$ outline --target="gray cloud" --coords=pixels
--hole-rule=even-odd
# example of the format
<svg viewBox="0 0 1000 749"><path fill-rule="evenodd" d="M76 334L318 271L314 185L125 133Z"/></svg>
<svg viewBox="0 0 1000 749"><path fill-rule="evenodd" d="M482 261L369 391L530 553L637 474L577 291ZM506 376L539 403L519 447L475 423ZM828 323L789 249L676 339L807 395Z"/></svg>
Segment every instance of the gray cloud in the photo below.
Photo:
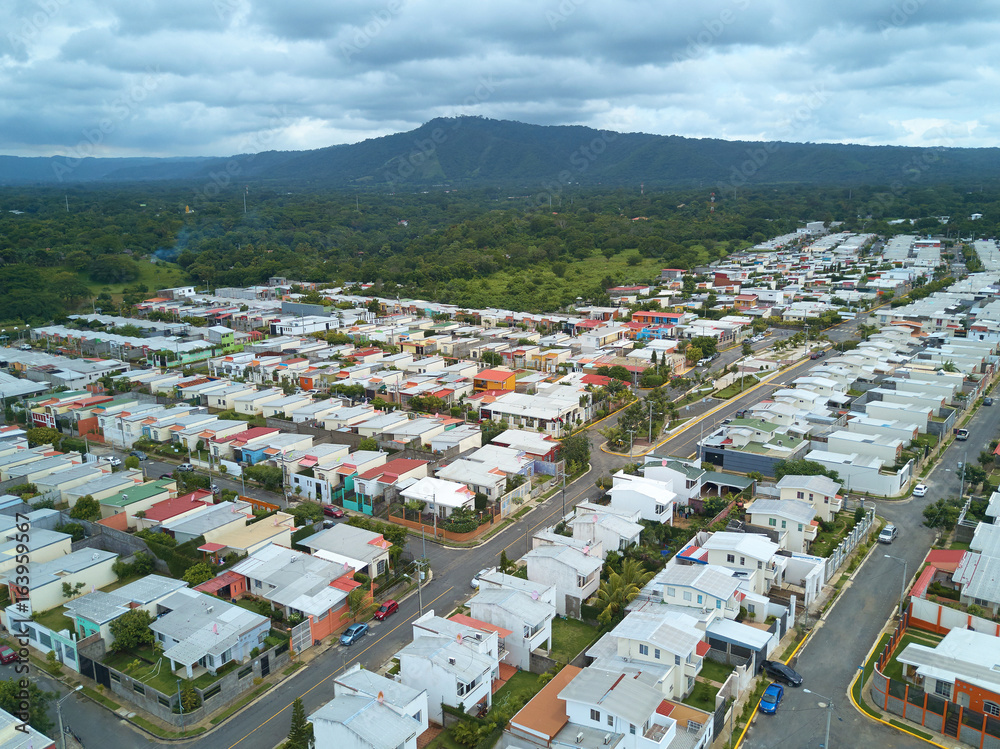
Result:
<svg viewBox="0 0 1000 749"><path fill-rule="evenodd" d="M995 145L999 116L982 110L999 81L1000 51L992 42L1000 31L1000 0L942 3L935 0L701 0L621 0L613 4L586 0L340 0L336 3L293 0L16 0L0 9L0 152L27 155L72 152L83 140L95 155L222 155L246 151L321 147L409 129L439 115L474 114L545 124L569 124L696 137L921 145Z"/></svg>

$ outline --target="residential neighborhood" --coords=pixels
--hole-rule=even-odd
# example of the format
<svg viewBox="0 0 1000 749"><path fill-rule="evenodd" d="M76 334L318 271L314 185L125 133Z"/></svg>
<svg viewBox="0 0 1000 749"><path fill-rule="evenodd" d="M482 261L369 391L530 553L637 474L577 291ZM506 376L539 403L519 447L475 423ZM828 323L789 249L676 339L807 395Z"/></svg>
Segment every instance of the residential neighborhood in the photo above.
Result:
<svg viewBox="0 0 1000 749"><path fill-rule="evenodd" d="M781 711L791 711L821 676L823 638L862 591L885 607L851 614L873 630L857 636L865 683L855 690L853 669L832 699L896 716L907 727L978 747L995 735L1000 685L981 655L999 651L996 575L1000 567L1000 410L992 406L1000 352L1000 249L992 239L966 245L983 270L960 270L952 240L835 232L821 226L747 247L690 274L667 268L655 282L609 288L610 303L543 315L366 294L355 284L329 289L276 277L255 289L160 289L124 317L93 312L31 329L27 344L0 349L0 388L7 418L0 432L0 578L4 642L47 681L81 691L72 708L80 716L110 709L159 740L234 738L233 715L270 738L244 746L275 746L294 699L318 746L550 749L554 744L699 749L774 730L757 709L766 687L783 679Z"/></svg>

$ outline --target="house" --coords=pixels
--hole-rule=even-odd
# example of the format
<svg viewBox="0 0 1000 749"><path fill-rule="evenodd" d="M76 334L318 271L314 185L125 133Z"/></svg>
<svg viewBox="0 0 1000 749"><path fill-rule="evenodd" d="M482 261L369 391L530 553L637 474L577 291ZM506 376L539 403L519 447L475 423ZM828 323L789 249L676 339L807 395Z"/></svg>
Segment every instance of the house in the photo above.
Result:
<svg viewBox="0 0 1000 749"><path fill-rule="evenodd" d="M84 548L45 562L28 562L26 573L19 574L16 567L6 573L0 574L0 584L7 586L10 600L15 603L26 600L32 613L40 613L61 605L78 595L87 588L105 587L118 579L112 570L112 565L119 555L98 549Z"/></svg>
<svg viewBox="0 0 1000 749"><path fill-rule="evenodd" d="M600 544L605 553L612 550L623 551L629 547L638 545L643 527L639 522L640 514L638 510L624 510L588 502L582 502L575 507L576 513L568 524L572 531L574 539L581 539L594 544Z"/></svg>
<svg viewBox="0 0 1000 749"><path fill-rule="evenodd" d="M350 624L350 607L348 603L348 593L362 584L353 580L354 568L345 569L342 563L330 561L271 543L261 548L232 567L231 572L244 576L246 592L271 602L272 609L282 610L286 620L293 616L310 622L310 640L321 640Z"/></svg>
<svg viewBox="0 0 1000 749"><path fill-rule="evenodd" d="M375 696L345 693L333 698L309 715L308 719L312 727L316 747L337 747L341 749L416 749L418 736L422 733L420 722L408 715L402 714L385 704L382 692Z"/></svg>
<svg viewBox="0 0 1000 749"><path fill-rule="evenodd" d="M481 582L479 592L468 603L472 620L462 619L461 623L477 626L471 621L477 620L502 629L506 634L502 635L503 653L501 659L511 665L524 670L529 670L532 651L544 645L547 654L551 651L551 624L556 612L554 604L541 601L537 590L530 593L510 588L483 586Z"/></svg>
<svg viewBox="0 0 1000 749"><path fill-rule="evenodd" d="M4 710L0 709L0 749L56 749L56 742L37 730L19 717L12 715Z"/></svg>
<svg viewBox="0 0 1000 749"><path fill-rule="evenodd" d="M562 443L550 436L534 431L515 429L507 429L492 440L491 444L511 448L524 453L538 461L547 462L555 462Z"/></svg>
<svg viewBox="0 0 1000 749"><path fill-rule="evenodd" d="M19 555L23 563L26 553L32 563L48 562L71 553L72 538L69 534L48 529L38 524L52 510L36 510L25 515L21 514L16 516L0 515L0 573L6 573L17 568ZM27 525L27 532L23 531Z"/></svg>
<svg viewBox="0 0 1000 749"><path fill-rule="evenodd" d="M703 559L709 564L734 570L739 578L748 582L750 592L764 596L774 583L780 585L783 578L787 557L777 555L779 546L765 536L749 533L718 532L699 545L704 553Z"/></svg>
<svg viewBox="0 0 1000 749"><path fill-rule="evenodd" d="M587 651L587 656L594 659L590 667L616 673L626 673L634 678L639 673L648 673L656 676L656 683L665 698L683 700L692 691L695 679L701 670L704 656L710 649L697 618L681 611L671 609L660 611L654 610L648 611L630 611L624 619Z"/></svg>
<svg viewBox="0 0 1000 749"><path fill-rule="evenodd" d="M135 517L136 530L151 529L156 529L160 524L171 520L184 518L203 508L214 505L212 492L205 490L196 490L190 493L176 497L162 500L151 505L145 512L143 517Z"/></svg>
<svg viewBox="0 0 1000 749"><path fill-rule="evenodd" d="M778 532L780 548L797 553L808 553L810 545L816 539L818 531L818 521L814 520L816 512L812 505L800 500L758 499L746 507L746 514L752 525L768 528Z"/></svg>
<svg viewBox="0 0 1000 749"><path fill-rule="evenodd" d="M473 384L474 392L478 393L486 391L493 391L514 392L516 383L516 374L514 371L504 368L483 369L475 375L473 379Z"/></svg>
<svg viewBox="0 0 1000 749"><path fill-rule="evenodd" d="M262 415L265 404L285 398L284 392L279 388L271 388L259 391L254 390L237 396L233 398L233 407L237 413L248 415Z"/></svg>
<svg viewBox="0 0 1000 749"><path fill-rule="evenodd" d="M817 519L827 522L832 522L836 514L842 508L842 501L838 494L840 487L839 483L825 476L784 475L776 484L781 500L796 500L808 502L815 509Z"/></svg>
<svg viewBox="0 0 1000 749"><path fill-rule="evenodd" d="M673 508L678 496L671 491L666 483L650 478L636 476L620 471L613 476L614 485L609 492L612 508L622 512L638 512L641 519L672 525L674 512Z"/></svg>
<svg viewBox="0 0 1000 749"><path fill-rule="evenodd" d="M242 557L251 554L270 544L275 544L289 549L292 544L292 534L296 529L294 516L280 511L271 517L259 522L232 523L203 534L207 542L197 549L208 555L210 561L221 564L224 558L232 553Z"/></svg>
<svg viewBox="0 0 1000 749"><path fill-rule="evenodd" d="M391 543L381 535L343 522L299 541L299 545L308 549L314 556L348 566L359 572L373 577L387 573L389 568Z"/></svg>
<svg viewBox="0 0 1000 749"><path fill-rule="evenodd" d="M156 616L155 604L172 593L188 586L185 582L154 574L145 576L111 592L97 590L67 602L65 615L72 621L81 639L98 633L108 646L113 642L114 638L110 630L110 623L133 608L141 608Z"/></svg>
<svg viewBox="0 0 1000 749"><path fill-rule="evenodd" d="M413 622L413 641L396 653L400 663L399 680L403 685L427 691L429 719L438 723L442 723L442 703L456 708L461 704L469 713L484 704L488 707L492 704L492 682L499 672L499 640L495 631L490 633L437 617L432 609Z"/></svg>
<svg viewBox="0 0 1000 749"><path fill-rule="evenodd" d="M1000 663L1000 638L992 634L980 632L970 629L956 628L949 631L935 647L910 642L895 658L903 667L905 676L916 681L923 691L975 711L991 715L1000 710L1000 676L993 664Z"/></svg>
<svg viewBox="0 0 1000 749"><path fill-rule="evenodd" d="M460 459L438 469L436 473L438 478L453 481L465 485L475 494L483 494L492 502L497 502L506 492L507 476L505 472L496 466L472 460Z"/></svg>
<svg viewBox="0 0 1000 749"><path fill-rule="evenodd" d="M137 485L100 500L101 516L105 519L123 512L127 515L127 524L129 528L135 528L137 521L136 513L144 513L155 504L171 497L176 491L176 481L172 479L158 479L158 480Z"/></svg>
<svg viewBox="0 0 1000 749"><path fill-rule="evenodd" d="M429 461L411 459L397 458L359 474L354 480L355 492L357 496L358 510L369 515L373 514L376 501L386 501L394 496L400 486L427 476Z"/></svg>
<svg viewBox="0 0 1000 749"><path fill-rule="evenodd" d="M334 679L334 696L357 695L377 699L381 698L382 703L400 715L404 715L413 718L419 726L418 733L422 733L428 726L428 697L425 689L417 689L403 685L392 679L364 668L359 664L354 664Z"/></svg>
<svg viewBox="0 0 1000 749"><path fill-rule="evenodd" d="M156 616L150 627L154 634L155 641L163 645L163 655L169 662L171 672L183 667L187 679L195 678L195 669L199 667L215 675L220 668L232 661L242 663L251 657L253 649L262 647L270 629L269 618L206 594L182 587L156 603Z"/></svg>
<svg viewBox="0 0 1000 749"><path fill-rule="evenodd" d="M735 619L739 614L745 595L741 590L741 581L733 576L731 570L706 563L692 565L684 564L669 564L654 577L646 587L651 600L682 607L713 612L722 618Z"/></svg>
<svg viewBox="0 0 1000 749"><path fill-rule="evenodd" d="M701 497L703 479L706 472L697 461L686 461L670 458L662 458L651 455L646 457L646 462L642 467L643 477L664 483L677 497L677 505L687 506L690 500Z"/></svg>
<svg viewBox="0 0 1000 749"><path fill-rule="evenodd" d="M141 470L126 470L110 474L104 474L80 485L62 491L63 499L71 509L78 499L85 496L90 496L98 500L108 497L142 484L143 478Z"/></svg>
<svg viewBox="0 0 1000 749"><path fill-rule="evenodd" d="M242 501L231 501L208 506L178 518L162 521L160 527L180 544L204 535L207 542L212 535L230 526L241 526L254 516L250 503Z"/></svg>
<svg viewBox="0 0 1000 749"><path fill-rule="evenodd" d="M600 582L600 571L603 565L599 557L591 556L577 549L562 545L545 545L532 549L522 557L526 561L528 580L548 586L556 587L556 609L561 616L580 617L580 608L598 589Z"/></svg>
<svg viewBox="0 0 1000 749"><path fill-rule="evenodd" d="M600 734L604 745L621 749L668 749L680 733L689 734L683 746L698 748L708 746L711 734L709 715L693 710L686 713L664 699L662 692L647 679L627 678L625 674L587 667L579 672L558 694L558 698L565 701L565 714L570 725L576 727L578 734L583 732L580 727ZM677 717L686 716L685 725L678 730L678 720L672 716L676 711ZM693 713L702 715L702 722L689 718ZM570 740L567 744L586 743L585 734L578 742Z"/></svg>
<svg viewBox="0 0 1000 749"><path fill-rule="evenodd" d="M424 510L441 519L448 518L454 510L459 508L474 509L475 499L475 494L470 488L463 484L432 477L424 477L399 492L405 501L424 502Z"/></svg>

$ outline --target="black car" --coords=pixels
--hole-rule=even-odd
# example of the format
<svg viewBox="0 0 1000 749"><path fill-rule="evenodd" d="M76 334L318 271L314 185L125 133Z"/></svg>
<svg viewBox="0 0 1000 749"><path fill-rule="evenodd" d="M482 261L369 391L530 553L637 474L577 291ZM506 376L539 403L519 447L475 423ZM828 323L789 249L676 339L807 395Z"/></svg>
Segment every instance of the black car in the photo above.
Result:
<svg viewBox="0 0 1000 749"><path fill-rule="evenodd" d="M763 671L772 679L783 682L788 685L794 687L798 687L802 685L803 681L803 677L797 672L780 661L774 661L764 660L762 666Z"/></svg>

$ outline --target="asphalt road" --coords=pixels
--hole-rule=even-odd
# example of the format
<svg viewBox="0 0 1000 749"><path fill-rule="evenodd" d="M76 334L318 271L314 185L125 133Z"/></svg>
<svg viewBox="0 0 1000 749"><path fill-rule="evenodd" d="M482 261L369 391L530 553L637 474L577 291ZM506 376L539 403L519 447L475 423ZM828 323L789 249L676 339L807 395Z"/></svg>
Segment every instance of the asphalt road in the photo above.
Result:
<svg viewBox="0 0 1000 749"><path fill-rule="evenodd" d="M479 547L468 549L449 549L411 535L406 549L416 557L428 556L434 578L417 594L401 602L399 612L384 622L372 622L368 638L347 648L337 644L323 651L306 667L204 737L184 744L201 749L269 749L287 737L292 701L301 696L308 713L333 697L333 677L347 666L359 661L368 669L377 669L412 638L410 625L419 615L421 599L424 609L446 614L473 594L471 579L478 570L497 565L504 550L512 561L525 553L533 531L555 523L578 502L599 496L594 480L618 469L628 460L599 450L603 438L591 428L591 470L566 489L565 503L560 491ZM72 697L63 704L64 718L88 746L152 746L158 743L88 700ZM698 429L692 427L663 445L658 451L675 454L698 439ZM721 420L726 414L756 402L764 395L760 389L736 398L711 417ZM155 477L173 470L174 465L151 459L142 464L148 476ZM834 341L852 337L857 321L851 321L826 333ZM820 365L822 360L805 364L779 376L782 383L802 374L808 365ZM248 487L248 495L274 502L277 495ZM216 476L216 484L243 492L239 482ZM615 415L598 426L602 429L615 423ZM768 346L776 339L770 336L760 347ZM727 354L742 355L739 350Z"/></svg>
<svg viewBox="0 0 1000 749"><path fill-rule="evenodd" d="M875 501L877 512L898 527L898 539L890 545L878 545L861 568L852 584L843 592L821 627L817 629L797 657L796 669L803 675L805 687L834 699L834 708L830 743L832 747L876 746L885 747L924 747L924 742L862 717L850 703L846 695L849 684L899 601L905 574L907 588L936 537L936 531L923 526L923 509L940 498L959 496L960 481L956 468L958 461L976 460L981 449L1000 433L1000 407L980 407L968 425L970 436L966 442L955 442L946 450L936 466L923 481L928 487L927 496L899 501ZM785 746L813 747L822 745L826 711L817 704L826 700L799 690L788 689L777 716L758 716L745 744L746 749Z"/></svg>

